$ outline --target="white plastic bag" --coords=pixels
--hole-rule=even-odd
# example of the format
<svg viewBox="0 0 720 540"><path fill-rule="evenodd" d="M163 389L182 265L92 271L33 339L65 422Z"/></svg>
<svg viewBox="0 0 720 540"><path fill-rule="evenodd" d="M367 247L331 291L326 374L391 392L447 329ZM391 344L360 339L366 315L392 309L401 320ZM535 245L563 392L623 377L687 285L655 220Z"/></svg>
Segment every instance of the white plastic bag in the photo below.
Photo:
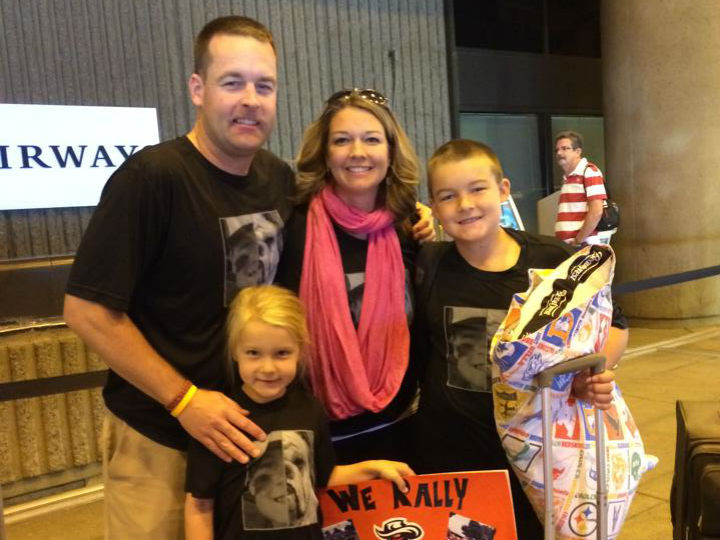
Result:
<svg viewBox="0 0 720 540"><path fill-rule="evenodd" d="M515 295L509 311L494 337L492 345L494 410L497 427L509 460L540 519L544 520L543 448L541 406L541 393L534 380L535 375L547 368L579 356L600 352L607 338L613 311L610 290L615 264L614 254L610 246L597 245L587 247L573 255L554 270L530 270L531 286L527 292ZM596 467L594 411L591 406L570 396L574 373L555 377L552 386L554 509L556 538L594 539L596 535ZM608 534L611 539L616 537L624 521L645 465L643 444L628 407L615 385L612 408L604 413L608 487Z"/></svg>

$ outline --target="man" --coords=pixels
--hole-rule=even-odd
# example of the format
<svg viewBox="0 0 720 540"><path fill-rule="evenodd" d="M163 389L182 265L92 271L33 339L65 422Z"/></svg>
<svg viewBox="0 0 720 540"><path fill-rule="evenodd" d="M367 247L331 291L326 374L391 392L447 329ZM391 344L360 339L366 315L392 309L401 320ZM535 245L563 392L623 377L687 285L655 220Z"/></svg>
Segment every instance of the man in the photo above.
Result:
<svg viewBox="0 0 720 540"><path fill-rule="evenodd" d="M555 147L557 163L564 172L564 180L560 196L555 228L555 236L569 244L576 246L587 244L608 243L609 235L601 238L596 229L603 212L603 201L607 198L602 173L597 166L582 157L583 147L582 135L572 131L562 131L555 137Z"/></svg>
<svg viewBox="0 0 720 540"><path fill-rule="evenodd" d="M277 73L275 48L271 33L259 23L241 16L216 18L203 28L195 42L195 69L189 80L190 96L198 114L193 129L185 136L145 149L128 159L108 181L78 252L68 284L64 315L66 321L112 368L103 394L110 413L103 428L106 523L106 538L183 538L184 466L188 432L224 460L246 461L259 452L249 438L265 439L264 433L244 415L242 408L219 392L224 354L225 286L233 261L221 223L229 217L252 223L252 215L273 213L273 222L284 223L292 210L288 198L294 188L294 174L287 164L262 148L275 123ZM264 282L272 282L275 267L263 271ZM282 230L280 225L274 229L276 246ZM257 243L269 243L267 229Z"/></svg>
<svg viewBox="0 0 720 540"><path fill-rule="evenodd" d="M250 284L246 276L254 276L256 283L272 283L282 242L282 226L289 219L295 176L287 164L263 148L276 119L277 65L275 45L270 30L248 17L228 16L209 21L194 40L194 71L189 80L189 93L196 110L196 123L187 135L142 150L127 160L108 181L76 256L66 292L64 315L67 324L106 361L111 371L103 394L109 412L103 425L106 538L181 539L184 535L183 523L185 456L189 433L222 459L244 462L260 454L251 439L265 439L265 435L222 390L226 307L241 287ZM414 227L417 237L426 236L431 229L426 219ZM233 234L242 228L243 244L239 250Z"/></svg>

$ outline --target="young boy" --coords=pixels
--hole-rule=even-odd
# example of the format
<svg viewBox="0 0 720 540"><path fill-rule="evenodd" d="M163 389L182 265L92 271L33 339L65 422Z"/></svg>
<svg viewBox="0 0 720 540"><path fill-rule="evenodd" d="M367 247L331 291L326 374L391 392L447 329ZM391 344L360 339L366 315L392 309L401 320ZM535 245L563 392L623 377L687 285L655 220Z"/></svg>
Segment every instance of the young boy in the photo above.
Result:
<svg viewBox="0 0 720 540"><path fill-rule="evenodd" d="M492 337L507 311L513 294L528 289L528 268L554 268L572 253L572 249L556 239L500 227L501 204L510 194L510 182L503 175L500 163L494 152L484 144L469 140L453 140L437 149L428 163L428 178L433 214L453 241L424 246L419 257L416 280L416 324L414 342L415 359L422 366L420 407L416 420L417 444L422 444L424 457L416 466L417 473L426 473L474 470L510 469L495 426L491 387L474 383L469 377L458 377L453 342L457 327L462 327L465 339L469 328L475 329L474 341L487 347L482 355L475 354L474 367L477 372L490 372L488 347ZM573 384L574 394L603 408L609 406L613 372L609 371L593 377L579 374ZM510 474L519 538L543 538L543 529L511 470ZM617 309L605 352L610 367L615 366L627 342L626 322Z"/></svg>

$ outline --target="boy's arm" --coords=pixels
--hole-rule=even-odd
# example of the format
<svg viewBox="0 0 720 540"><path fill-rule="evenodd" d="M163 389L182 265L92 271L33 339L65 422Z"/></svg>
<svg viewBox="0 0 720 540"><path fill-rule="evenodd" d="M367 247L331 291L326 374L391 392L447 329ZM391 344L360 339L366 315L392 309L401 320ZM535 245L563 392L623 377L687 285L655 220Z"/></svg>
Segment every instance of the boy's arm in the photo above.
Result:
<svg viewBox="0 0 720 540"><path fill-rule="evenodd" d="M404 463L385 460L370 460L348 465L341 465L335 466L328 481L328 486L348 484L353 484L379 478L383 478L394 482L402 492L407 492L407 486L404 477L413 475L415 474L409 466Z"/></svg>
<svg viewBox="0 0 720 540"><path fill-rule="evenodd" d="M601 352L606 356L606 369L615 369L619 364L621 358L627 346L629 337L629 330L626 328L618 328L611 325L609 332L604 348Z"/></svg>
<svg viewBox="0 0 720 540"><path fill-rule="evenodd" d="M430 334L427 323L427 312L429 301L433 287L442 259L451 247L452 242L430 242L421 247L416 257L415 264L415 274L413 280L415 301L413 319L411 327L411 338L410 361L414 364L418 379L422 381L430 352Z"/></svg>
<svg viewBox="0 0 720 540"><path fill-rule="evenodd" d="M186 540L213 540L214 535L213 526L213 517L214 499L198 499L193 497L191 493L187 493L185 505L185 536Z"/></svg>
<svg viewBox="0 0 720 540"><path fill-rule="evenodd" d="M605 410L611 408L613 383L615 378L613 370L617 367L628 342L629 332L627 328L610 327L608 338L602 352L606 357L606 370L592 377L588 371L579 372L573 380L572 391L575 397L592 404L599 409Z"/></svg>

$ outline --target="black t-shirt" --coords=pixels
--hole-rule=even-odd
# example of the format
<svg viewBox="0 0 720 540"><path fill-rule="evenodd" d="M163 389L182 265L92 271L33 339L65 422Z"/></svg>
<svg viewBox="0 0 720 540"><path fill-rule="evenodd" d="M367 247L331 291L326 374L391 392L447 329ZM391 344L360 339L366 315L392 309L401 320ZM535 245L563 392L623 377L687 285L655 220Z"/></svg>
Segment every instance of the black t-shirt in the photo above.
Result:
<svg viewBox="0 0 720 540"><path fill-rule="evenodd" d="M273 282L282 247L282 228L293 208L288 200L294 189L294 174L288 165L264 149L257 153L247 176L236 176L223 171L207 161L184 136L142 150L127 160L109 179L77 253L67 287L67 293L126 313L158 353L199 387L217 389L222 381L226 307L238 291L246 285ZM135 429L159 443L176 448L186 448L187 436L178 423L161 405L111 371L104 392L107 407Z"/></svg>
<svg viewBox="0 0 720 540"><path fill-rule="evenodd" d="M330 427L333 437L342 437L359 433L394 422L406 411L417 391L417 374L410 361L400 388L395 397L384 410L377 413L368 412L343 420L331 421ZM364 286L364 275L369 241L352 236L336 225L335 231L342 260L353 322L357 328L361 311ZM299 293L304 256L307 222L308 204L296 207L285 229L285 245L278 270L277 283ZM406 271L406 309L409 324L413 318L412 276L414 272L414 262L417 251L417 244L402 226L396 226L404 264Z"/></svg>
<svg viewBox="0 0 720 540"><path fill-rule="evenodd" d="M335 464L335 458L330 440L327 419L319 402L296 383L290 386L283 397L265 404L257 404L241 390L234 392L234 398L240 406L248 410L253 421L267 433L268 437L264 453L246 465L236 461L226 463L218 458L194 438L189 445L186 481L186 490L196 498L214 499L214 536L217 540L260 539L290 539L321 538L321 523L314 488L326 486Z"/></svg>
<svg viewBox="0 0 720 540"><path fill-rule="evenodd" d="M505 316L514 294L529 289L528 268L554 268L574 252L569 246L553 238L506 229L522 248L517 263L510 269L499 272L484 271L471 266L460 254L453 243L442 252L432 284L427 294L427 306L417 306L418 322L414 350L422 355L423 372L420 378L421 395L418 419L418 426L428 446L424 452L427 472L442 472L486 469L509 468L494 422L489 350L492 337ZM614 326L626 327L626 322L618 308L613 321Z"/></svg>

